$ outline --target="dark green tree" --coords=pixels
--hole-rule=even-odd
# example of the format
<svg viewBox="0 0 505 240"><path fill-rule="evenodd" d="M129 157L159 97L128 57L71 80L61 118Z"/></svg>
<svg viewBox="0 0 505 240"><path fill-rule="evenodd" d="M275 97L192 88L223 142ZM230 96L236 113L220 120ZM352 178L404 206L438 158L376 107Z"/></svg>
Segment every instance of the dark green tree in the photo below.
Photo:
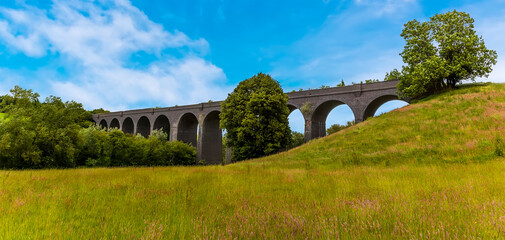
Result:
<svg viewBox="0 0 505 240"><path fill-rule="evenodd" d="M283 91L279 83L271 78L268 74L259 73L251 78L245 80L240 83L221 105L222 109L220 116L221 120L220 124L221 128L226 129L226 142L227 146L233 147L232 161L236 161L259 157L274 153L284 149L289 145L291 137L291 131L289 127L288 120L289 110L287 106L288 96Z"/></svg>
<svg viewBox="0 0 505 240"><path fill-rule="evenodd" d="M301 145L305 142L304 138L304 134L296 131L292 131L291 134L291 142L288 148L291 149L297 147Z"/></svg>
<svg viewBox="0 0 505 240"><path fill-rule="evenodd" d="M398 89L401 96L413 99L425 96L441 90L454 88L456 84L464 80L473 80L477 77L487 77L492 70L492 65L496 64L497 55L496 51L487 49L482 38L475 33L474 26L474 20L468 13L455 11L442 14L437 14L424 23L414 20L408 22L400 35L405 39L406 43L403 51L400 55L406 65L402 67ZM385 78L397 77L398 73L394 71L387 74Z"/></svg>

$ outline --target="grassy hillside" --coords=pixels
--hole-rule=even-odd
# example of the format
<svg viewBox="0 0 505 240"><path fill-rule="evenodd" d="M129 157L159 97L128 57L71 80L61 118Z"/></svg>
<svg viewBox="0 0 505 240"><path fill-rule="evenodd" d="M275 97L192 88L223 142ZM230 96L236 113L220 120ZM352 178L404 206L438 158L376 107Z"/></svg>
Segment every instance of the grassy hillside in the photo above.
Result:
<svg viewBox="0 0 505 240"><path fill-rule="evenodd" d="M63 239L82 238L154 239L159 238L258 238L262 239L299 238L451 238L505 238L505 162L499 153L505 149L501 140L505 135L505 85L491 85L467 87L433 97L372 119L330 136L309 143L291 151L268 157L225 166L145 168L73 169L63 170L0 171L0 236L10 239L37 238Z"/></svg>
<svg viewBox="0 0 505 240"><path fill-rule="evenodd" d="M248 164L260 164L273 167L294 168L312 167L326 169L335 169L347 166L358 165L373 165L386 166L404 164L442 164L480 162L496 158L495 152L496 148L504 150L501 142L505 136L505 85L497 84L480 85L466 85L458 90L431 97L367 121L322 139L315 140L303 146L288 152L249 162Z"/></svg>

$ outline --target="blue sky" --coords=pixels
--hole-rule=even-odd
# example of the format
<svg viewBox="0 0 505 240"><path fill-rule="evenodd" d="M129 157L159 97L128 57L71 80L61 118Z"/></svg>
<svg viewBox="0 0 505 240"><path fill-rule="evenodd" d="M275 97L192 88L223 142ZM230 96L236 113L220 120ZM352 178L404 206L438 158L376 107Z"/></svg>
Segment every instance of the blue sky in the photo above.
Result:
<svg viewBox="0 0 505 240"><path fill-rule="evenodd" d="M118 110L189 104L224 99L237 83L259 72L267 72L277 79L286 91L319 87L323 85L334 86L342 80L348 84L369 79L382 79L387 71L403 65L399 56L404 44L400 34L404 24L413 18L423 21L435 14L453 10L466 11L475 19L477 33L483 37L488 47L498 51L499 59L494 71L487 81L505 82L505 65L501 60L505 50L505 0L469 1L373 0L336 1L332 0L283 1L215 0L205 1L129 0L5 0L0 3L0 94L6 94L15 84L38 91L42 96L54 95L82 102L87 109L102 108ZM352 120L351 111L342 105L330 114L327 124ZM304 122L295 113L292 118L298 118L295 129L300 130ZM379 111L386 111L402 104L392 102Z"/></svg>

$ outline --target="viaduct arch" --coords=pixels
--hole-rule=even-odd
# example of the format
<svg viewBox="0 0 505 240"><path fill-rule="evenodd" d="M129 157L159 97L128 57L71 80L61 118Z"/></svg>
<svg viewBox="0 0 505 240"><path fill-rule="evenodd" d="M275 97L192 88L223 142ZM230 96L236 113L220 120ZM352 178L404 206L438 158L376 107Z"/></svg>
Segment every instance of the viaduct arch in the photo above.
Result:
<svg viewBox="0 0 505 240"><path fill-rule="evenodd" d="M152 131L161 129L168 134L170 142L177 140L189 143L197 148L197 160L204 160L209 164L219 164L223 162L222 145L222 131L219 126L220 101L181 106L161 108L151 108L107 113L93 114L93 120L101 126L109 129L117 128L126 133L148 136ZM332 109L343 104L348 105L354 115L356 124L374 115L378 108L386 102L398 99L396 86L399 80L388 81L365 84L357 84L349 86L310 90L287 93L289 98L288 105L291 112L297 109L301 111L305 121L305 141L326 136L326 118Z"/></svg>

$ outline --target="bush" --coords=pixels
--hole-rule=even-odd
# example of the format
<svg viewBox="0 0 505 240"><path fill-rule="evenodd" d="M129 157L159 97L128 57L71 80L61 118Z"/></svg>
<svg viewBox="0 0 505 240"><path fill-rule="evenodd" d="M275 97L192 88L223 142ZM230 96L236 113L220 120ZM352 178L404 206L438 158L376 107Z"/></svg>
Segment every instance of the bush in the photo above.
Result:
<svg viewBox="0 0 505 240"><path fill-rule="evenodd" d="M113 129L109 132L89 122L91 114L82 108L81 104L74 102L63 102L59 97L50 96L42 103L38 101L38 94L16 86L9 95L2 96L0 110L6 118L0 122L0 168L36 168L90 166L125 166L184 165L190 165L196 163L196 151L194 147L180 142L168 142L168 135L161 131L156 131L147 139L139 135L124 134L121 130Z"/></svg>

